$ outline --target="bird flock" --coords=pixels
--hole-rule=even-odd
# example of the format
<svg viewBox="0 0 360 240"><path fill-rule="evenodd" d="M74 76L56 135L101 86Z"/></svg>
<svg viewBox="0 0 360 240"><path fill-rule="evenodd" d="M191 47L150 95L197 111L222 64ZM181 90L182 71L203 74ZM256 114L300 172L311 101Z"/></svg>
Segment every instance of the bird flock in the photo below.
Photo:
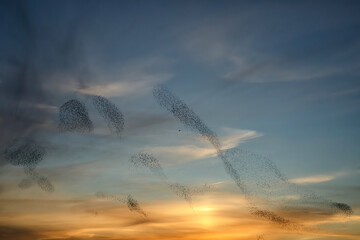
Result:
<svg viewBox="0 0 360 240"><path fill-rule="evenodd" d="M260 155L239 147L223 150L221 142L214 131L209 128L205 123L190 107L163 85L158 85L153 88L153 96L159 105L192 132L198 134L212 145L224 167L225 172L230 176L239 190L246 198L250 214L274 223L283 228L294 230L302 229L302 225L277 213L273 206L298 205L310 203L336 213L350 215L354 212L349 205L332 201L324 198L309 190L304 189L292 182L281 172L273 161ZM17 185L23 189L29 188L36 183L43 191L53 192L54 188L49 179L37 172L36 167L44 158L46 154L46 149L33 140L19 139L10 144L3 152L3 156L11 165L23 167L26 177ZM155 156L145 152L140 152L130 157L129 162L133 168L147 168L154 176L158 177L165 186L178 197L184 200L192 207L194 195L201 194L211 190L212 186L207 184L197 187L189 186L176 182L172 182L165 172L159 161ZM89 115L86 104L76 99L70 99L59 107L59 121L58 128L60 133L67 132L75 132L83 134L91 133L94 129L94 125ZM124 115L114 103L102 96L89 95L90 102L107 125L110 132L117 136L121 136L125 123ZM114 195L103 192L96 192L96 198L118 202L126 205L130 211L136 212L144 217L148 216L131 194ZM279 196L292 195L300 195L300 200L293 200L279 199ZM263 199L261 203L256 199ZM260 235L257 239L264 239Z"/></svg>

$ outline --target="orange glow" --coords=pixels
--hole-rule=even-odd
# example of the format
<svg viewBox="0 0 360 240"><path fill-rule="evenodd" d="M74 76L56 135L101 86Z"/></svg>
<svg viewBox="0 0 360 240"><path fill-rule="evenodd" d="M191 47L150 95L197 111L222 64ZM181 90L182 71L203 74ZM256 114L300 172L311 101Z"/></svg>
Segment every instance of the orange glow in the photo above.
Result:
<svg viewBox="0 0 360 240"><path fill-rule="evenodd" d="M186 203L180 200L171 200L142 203L143 210L147 211L148 217L129 211L125 205L115 202L100 200L89 197L88 199L64 200L41 199L31 200L1 199L1 206L5 206L7 210L0 215L0 225L9 228L18 228L27 229L36 233L39 239L62 239L66 238L85 239L187 239L227 239L231 240L240 239L256 239L260 235L267 239L326 239L330 236L334 239L360 239L356 234L356 226L360 221L360 216L342 217L337 215L315 218L311 221L307 221L308 217L298 212L297 220L307 227L299 231L291 231L284 229L277 225L249 214L245 200L239 195L226 193L226 197L219 198L219 194L209 193L196 199L192 208ZM344 230L343 222L346 222L348 227ZM29 237L24 239L33 239Z"/></svg>

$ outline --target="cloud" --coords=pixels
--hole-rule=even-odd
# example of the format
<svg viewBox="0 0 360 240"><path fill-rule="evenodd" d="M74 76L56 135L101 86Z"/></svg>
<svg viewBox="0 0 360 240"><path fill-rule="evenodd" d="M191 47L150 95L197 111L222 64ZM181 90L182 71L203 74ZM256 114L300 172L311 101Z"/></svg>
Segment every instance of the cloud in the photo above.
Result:
<svg viewBox="0 0 360 240"><path fill-rule="evenodd" d="M342 96L355 95L360 93L360 88L352 88L350 89L349 89L337 91L333 93L332 94L331 96L335 97Z"/></svg>
<svg viewBox="0 0 360 240"><path fill-rule="evenodd" d="M159 154L174 155L181 156L189 160L189 159L193 159L193 160L206 158L211 157L215 157L216 155L216 150L210 147L202 147L191 145L183 145L179 146L164 146L152 147L148 150L155 152Z"/></svg>
<svg viewBox="0 0 360 240"><path fill-rule="evenodd" d="M83 48L79 41L82 39L80 23L76 20L70 22L64 19L62 26L55 29L44 26L39 20L38 15L34 13L28 3L24 1L1 2L0 13L3 17L1 23L6 25L11 22L17 31L13 31L9 28L0 27L0 35L5 37L0 50L2 54L0 61L0 75L1 81L0 86L0 113L1 117L0 132L0 146L6 146L16 139L35 139L39 133L48 130L50 122L57 110L56 103L64 93L57 87L59 83L66 85L70 83L65 79L54 79L60 72L62 76L71 76L74 80L72 85L81 84L81 80L87 76L87 65L83 57ZM49 25L54 24L53 18L49 18Z"/></svg>
<svg viewBox="0 0 360 240"><path fill-rule="evenodd" d="M338 178L351 175L360 173L360 171L356 170L358 171L345 171L337 172L332 174L316 175L291 179L289 181L293 183L300 184L305 184L318 183L331 181L337 178Z"/></svg>
<svg viewBox="0 0 360 240"><path fill-rule="evenodd" d="M93 85L89 87L84 89L80 89L79 92L85 94L99 95L107 97L122 96L141 93L150 90L152 86L159 83L169 79L172 76L169 74L156 74L148 75L139 73L131 76L120 76L119 78L127 79L125 81L121 81L102 85Z"/></svg>
<svg viewBox="0 0 360 240"><path fill-rule="evenodd" d="M220 137L220 141L222 142L223 146L223 150L229 149L238 146L238 144L263 136L264 135L254 130L249 130L239 129L224 127L223 130L226 136Z"/></svg>
<svg viewBox="0 0 360 240"><path fill-rule="evenodd" d="M18 227L8 226L1 226L0 224L0 237L1 239L14 240L22 240L37 239L41 239L43 236L40 231L38 231L34 229L30 229Z"/></svg>
<svg viewBox="0 0 360 240"><path fill-rule="evenodd" d="M317 183L330 181L334 179L335 179L336 176L332 175L313 175L315 176L311 176L299 178L292 179L289 181L293 183L302 184Z"/></svg>
<svg viewBox="0 0 360 240"><path fill-rule="evenodd" d="M94 83L78 90L79 93L85 94L100 95L106 97L114 97L134 95L138 95L151 90L154 85L161 83L170 79L173 75L162 69L158 69L167 65L169 62L159 58L152 58L150 59L146 59L130 62L119 68L116 72L111 74L105 73L101 74L101 83Z"/></svg>
<svg viewBox="0 0 360 240"><path fill-rule="evenodd" d="M143 133L145 129L154 129L155 125L160 125L165 123L173 121L172 117L167 115L154 113L153 112L137 111L128 111L126 116L128 121L126 131L131 131L132 135L136 129L137 130L141 129L140 133Z"/></svg>
<svg viewBox="0 0 360 240"><path fill-rule="evenodd" d="M258 63L254 64L248 63L239 64L235 61L233 61L233 70L226 73L223 76L225 80L238 81L244 81L256 83L273 82L286 82L295 81L308 80L330 76L334 74L339 73L345 70L343 67L333 67L329 68L321 66L303 66L305 65L290 66L286 63L290 59L278 59L273 61L267 60L263 63Z"/></svg>
<svg viewBox="0 0 360 240"><path fill-rule="evenodd" d="M332 76L338 74L358 73L359 58L355 55L360 52L360 46L357 40L359 34L355 34L351 26L359 21L351 17L357 13L336 4L329 5L328 12L319 13L316 9L323 8L319 5L313 6L304 3L301 7L307 11L308 21L303 21L303 16L297 4L288 3L280 7L275 4L262 3L257 5L234 4L233 9L236 14L215 14L205 21L194 21L186 29L187 34L177 36L185 50L189 52L191 58L216 68L221 74L225 83L241 81L261 83L270 82L300 81L311 80Z"/></svg>
<svg viewBox="0 0 360 240"><path fill-rule="evenodd" d="M167 162L169 162L169 159L181 159L180 162L176 160L172 163L183 163L184 161L188 161L201 159L213 157L217 156L217 151L213 147L208 144L197 138L197 135L191 135L191 137L185 140L186 144L170 146L154 146L146 148L146 152L152 152L157 154L155 155L161 155L166 156ZM224 127L222 131L224 135L219 137L223 150L233 148L244 142L263 136L262 134L258 132L253 130L249 130L230 128Z"/></svg>
<svg viewBox="0 0 360 240"><path fill-rule="evenodd" d="M352 229L344 228L343 223L352 224L356 227L360 220L358 215L345 218L340 216L326 213L324 210L315 208L294 208L280 209L275 212L283 216L289 216L292 220L310 227L300 232L291 232L280 229L277 225L272 223L265 219L251 215L248 211L245 198L237 193L223 192L213 192L197 197L194 209L190 208L180 200L159 200L145 203L143 207L149 210L149 218L145 219L129 211L121 204L95 199L58 200L30 199L2 199L1 204L10 210L3 213L0 219L0 236L6 236L2 239L19 239L23 240L32 239L99 239L123 240L128 239L219 239L236 240L256 239L256 235L262 234L271 236L275 239L302 239L306 238L327 239L331 236L339 240L344 238L355 239L356 233L352 233Z"/></svg>

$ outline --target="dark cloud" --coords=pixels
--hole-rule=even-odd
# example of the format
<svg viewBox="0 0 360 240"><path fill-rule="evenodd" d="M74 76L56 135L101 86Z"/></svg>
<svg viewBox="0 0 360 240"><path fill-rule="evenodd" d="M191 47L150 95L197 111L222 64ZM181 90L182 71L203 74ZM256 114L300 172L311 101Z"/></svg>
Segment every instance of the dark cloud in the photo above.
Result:
<svg viewBox="0 0 360 240"><path fill-rule="evenodd" d="M41 239L45 236L44 235L37 231L30 229L18 227L8 226L0 226L0 239L13 240L24 240L37 239Z"/></svg>
<svg viewBox="0 0 360 240"><path fill-rule="evenodd" d="M49 180L35 171L35 167L45 154L44 150L40 153L24 148L32 148L34 142L45 150L47 143L46 139L39 140L39 134L45 131L56 129L55 119L57 110L57 102L67 90L63 87L72 82L72 86L79 87L84 85L84 75L88 76L86 61L83 61L83 53L79 43L79 29L76 25L77 21L64 20L56 27L48 27L55 22L53 16L47 15L50 11L44 11L43 14L38 14L32 4L28 1L2 1L0 11L0 35L3 36L0 41L0 151L5 154L0 154L0 166L10 163L14 165L22 165L25 169L29 179L22 181L19 185L20 189L28 187L30 179L38 184L43 190L51 192L53 188ZM16 141L23 143L17 151L9 150ZM21 156L26 152L31 155L37 154L43 156L30 158L27 156ZM54 7L55 5L48 6L44 4L39 7ZM25 165L22 161L28 161ZM59 76L63 77L60 81Z"/></svg>
<svg viewBox="0 0 360 240"><path fill-rule="evenodd" d="M42 238L45 240L83 240L87 239L102 240L111 240L114 238L108 237L107 237L99 235L92 235L94 236L81 237L77 237L61 238Z"/></svg>
<svg viewBox="0 0 360 240"><path fill-rule="evenodd" d="M0 33L3 37L0 43L0 123L1 133L0 144L4 146L15 139L26 137L31 139L40 131L48 128L48 123L52 121L55 116L46 106L56 106L64 87L72 80L72 86L79 87L83 85L85 76L89 76L86 62L83 57L82 47L80 47L80 28L73 22L64 19L61 25L54 27L48 27L44 22L41 15L37 15L29 1L2 1L0 12ZM47 24L51 24L54 20L51 16L47 16ZM57 78L61 75L62 79Z"/></svg>
<svg viewBox="0 0 360 240"><path fill-rule="evenodd" d="M0 97L1 133L1 143L6 143L20 137L28 135L43 122L45 115L42 110L30 107L45 100L38 74L35 57L38 46L36 32L36 28L31 20L26 8L26 4L19 2L15 2L12 4L5 4L1 11L9 11L9 17L16 21L16 29L18 33L11 32L7 34L3 33L7 41L12 41L11 47L6 51L2 51L0 60L2 65L0 91ZM18 47L19 51L14 50Z"/></svg>

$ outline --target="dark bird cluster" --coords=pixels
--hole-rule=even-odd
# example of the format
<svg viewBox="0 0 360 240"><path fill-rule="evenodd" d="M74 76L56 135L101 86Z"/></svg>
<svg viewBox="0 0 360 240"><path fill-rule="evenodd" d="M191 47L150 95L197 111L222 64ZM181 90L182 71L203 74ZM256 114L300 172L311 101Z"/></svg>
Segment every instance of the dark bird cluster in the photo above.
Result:
<svg viewBox="0 0 360 240"><path fill-rule="evenodd" d="M59 130L62 132L67 132L65 131L74 132L85 133L92 132L94 128L93 124L89 116L88 110L84 104L80 101L75 99L71 99L65 103L60 107L59 114ZM119 135L124 128L124 119L123 115L119 109L112 102L105 98L100 96L95 96L91 95L90 97L95 108L103 119L104 119L111 132L114 134Z"/></svg>
<svg viewBox="0 0 360 240"><path fill-rule="evenodd" d="M161 180L165 181L167 180L167 176L165 174L162 168L158 159L152 155L147 153L145 153L141 152L137 154L130 157L130 163L135 167L144 167L148 168L151 172L161 178Z"/></svg>
<svg viewBox="0 0 360 240"><path fill-rule="evenodd" d="M280 193L275 190L281 189L279 185L285 186L293 191L298 192L303 191L297 185L290 183L273 162L259 155L236 148L225 151L221 150L221 143L214 132L204 123L196 113L192 110L179 98L164 86L160 85L153 88L153 95L160 105L168 111L184 125L193 131L199 133L213 145L224 165L226 171L249 201L252 201L253 195L275 195ZM251 209L257 209L251 211L252 214L265 218L282 226L289 225L290 221L268 210L260 210L250 202ZM332 201L323 200L315 194L305 194L305 190L302 196L310 195L319 200L317 203L339 209L346 214L352 214L352 208L346 204L333 203ZM178 191L186 198L188 197L186 188L178 188Z"/></svg>
<svg viewBox="0 0 360 240"><path fill-rule="evenodd" d="M269 220L269 221L279 225L283 228L285 228L291 230L295 230L299 229L300 225L294 223L289 220L282 217L271 211L267 210L261 210L256 208L252 208L250 212L254 215L265 219Z"/></svg>
<svg viewBox="0 0 360 240"><path fill-rule="evenodd" d="M53 192L54 188L50 181L45 177L36 172L35 169L39 162L43 160L45 153L45 149L32 141L27 142L23 140L24 141L17 141L12 145L7 148L4 152L4 158L11 164L15 166L22 166L27 177L19 183L19 187L24 189L30 187L32 184L32 182L36 182L41 189L48 192Z"/></svg>
<svg viewBox="0 0 360 240"><path fill-rule="evenodd" d="M191 207L192 203L192 196L203 193L210 190L210 186L206 184L204 186L196 188L187 186L177 183L173 183L169 181L167 176L164 172L162 168L158 159L150 154L141 152L136 155L132 156L129 161L133 164L134 167L145 167L149 169L153 174L158 176L169 188L173 192L179 197L183 199L188 202Z"/></svg>
<svg viewBox="0 0 360 240"><path fill-rule="evenodd" d="M145 217L147 216L146 212L142 209L137 201L130 195L121 196L109 194L102 192L98 192L95 194L97 198L100 198L115 201L126 204L129 210L137 212Z"/></svg>
<svg viewBox="0 0 360 240"><path fill-rule="evenodd" d="M105 120L111 132L118 135L123 131L124 127L124 117L120 110L116 107L116 105L111 102L107 99L103 97L99 96L91 96L93 104L99 113L101 117Z"/></svg>
<svg viewBox="0 0 360 240"><path fill-rule="evenodd" d="M88 112L84 104L78 100L74 99L71 99L62 105L59 110L59 130L62 132L68 131L72 131L84 133L92 131L94 127L92 121L90 120Z"/></svg>

